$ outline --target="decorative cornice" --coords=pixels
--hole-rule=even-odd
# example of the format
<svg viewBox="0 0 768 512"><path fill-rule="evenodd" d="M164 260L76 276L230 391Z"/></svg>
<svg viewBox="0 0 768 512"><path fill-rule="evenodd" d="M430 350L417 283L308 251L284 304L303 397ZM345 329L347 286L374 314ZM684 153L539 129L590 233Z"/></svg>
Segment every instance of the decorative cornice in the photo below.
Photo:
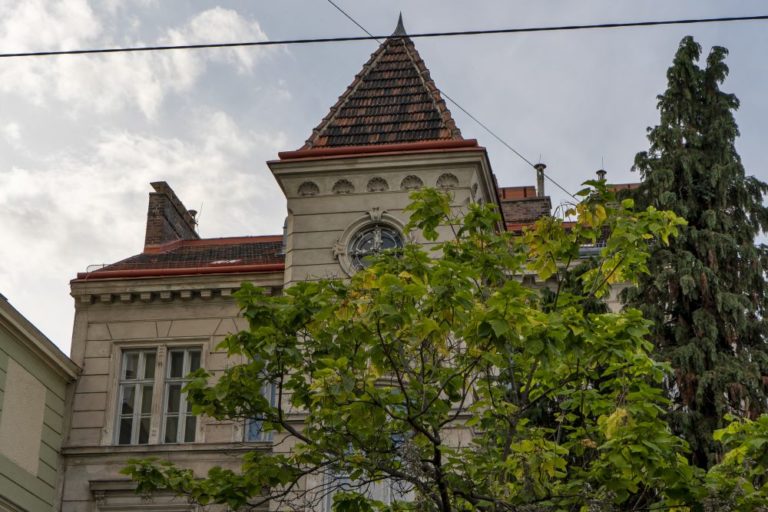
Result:
<svg viewBox="0 0 768 512"><path fill-rule="evenodd" d="M181 300L187 302L195 300L209 301L216 298L231 299L232 293L239 288L230 286L216 289L209 288L201 289L164 290L158 291L107 293L93 294L85 293L74 295L81 305L100 304L124 304L137 303L168 302ZM281 286L269 286L265 288L267 295L279 293Z"/></svg>
<svg viewBox="0 0 768 512"><path fill-rule="evenodd" d="M438 151L466 149L481 149L476 139L466 139L462 140L449 140L425 141L391 144L332 147L310 148L291 151L278 152L279 160L290 160L308 158L359 156L370 154L411 152L412 151Z"/></svg>
<svg viewBox="0 0 768 512"><path fill-rule="evenodd" d="M266 288L267 293L280 293L284 279L283 272L273 272L266 274L262 273L242 274L152 277L148 278L83 280L72 280L71 285L71 293L78 307L99 304L105 305L116 304L146 304L179 301L187 302L219 300L232 300L232 293L240 287L244 280Z"/></svg>

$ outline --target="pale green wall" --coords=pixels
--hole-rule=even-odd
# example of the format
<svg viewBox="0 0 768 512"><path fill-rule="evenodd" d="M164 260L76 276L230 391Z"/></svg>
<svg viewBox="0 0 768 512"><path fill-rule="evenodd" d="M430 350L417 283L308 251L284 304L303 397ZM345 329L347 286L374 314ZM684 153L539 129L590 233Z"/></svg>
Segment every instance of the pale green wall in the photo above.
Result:
<svg viewBox="0 0 768 512"><path fill-rule="evenodd" d="M41 383L44 388L45 402L37 468L36 474L31 474L5 455L0 452L0 496L25 510L32 512L53 510L57 500L57 494L59 463L59 453L62 441L63 423L67 382L65 378L56 373L14 335L0 326L0 421L5 411L3 407L7 386L6 379L10 360L14 361ZM24 423L24 418L18 420L20 425Z"/></svg>

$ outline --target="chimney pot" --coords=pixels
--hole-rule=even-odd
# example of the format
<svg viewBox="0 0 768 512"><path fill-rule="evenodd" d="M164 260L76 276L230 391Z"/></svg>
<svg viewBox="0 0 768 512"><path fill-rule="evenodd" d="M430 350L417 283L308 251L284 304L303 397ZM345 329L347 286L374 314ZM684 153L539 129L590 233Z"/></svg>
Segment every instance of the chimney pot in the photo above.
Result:
<svg viewBox="0 0 768 512"><path fill-rule="evenodd" d="M534 165L534 167L536 169L537 179L537 197L545 197L544 182L544 171L547 166L543 163L540 162Z"/></svg>

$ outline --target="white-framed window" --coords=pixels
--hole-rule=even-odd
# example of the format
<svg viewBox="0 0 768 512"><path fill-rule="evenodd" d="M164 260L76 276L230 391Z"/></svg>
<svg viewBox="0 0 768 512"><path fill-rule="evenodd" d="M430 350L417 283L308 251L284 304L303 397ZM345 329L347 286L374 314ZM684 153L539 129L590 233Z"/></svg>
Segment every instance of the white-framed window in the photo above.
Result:
<svg viewBox="0 0 768 512"><path fill-rule="evenodd" d="M362 485L358 482L351 479L345 473L335 472L324 474L321 499L318 504L319 512L332 512L333 498L336 493L352 491L362 494L368 498L390 505L397 501L411 501L416 497L410 484L389 479L384 479Z"/></svg>
<svg viewBox="0 0 768 512"><path fill-rule="evenodd" d="M167 443L194 442L197 423L197 417L191 414L191 408L188 404L186 394L182 390L189 380L185 377L191 372L200 368L201 356L201 348L174 348L167 351L163 417L163 431L162 442Z"/></svg>
<svg viewBox="0 0 768 512"><path fill-rule="evenodd" d="M263 429L263 423L261 420L251 419L246 421L245 436L245 442L271 442L273 439L273 431L265 432ZM265 383L262 389L262 394L269 403L271 407L277 407L277 387L271 383Z"/></svg>
<svg viewBox="0 0 768 512"><path fill-rule="evenodd" d="M117 399L117 413L114 434L114 442L119 445L128 445L166 443L187 443L196 441L197 418L191 414L191 409L182 390L188 381L186 377L189 373L201 367L202 347L173 347L159 346L147 348L124 348L120 354Z"/></svg>
<svg viewBox="0 0 768 512"><path fill-rule="evenodd" d="M147 444L149 440L152 402L155 382L156 349L143 349L139 350L127 350L122 353L119 386L119 403L117 444Z"/></svg>

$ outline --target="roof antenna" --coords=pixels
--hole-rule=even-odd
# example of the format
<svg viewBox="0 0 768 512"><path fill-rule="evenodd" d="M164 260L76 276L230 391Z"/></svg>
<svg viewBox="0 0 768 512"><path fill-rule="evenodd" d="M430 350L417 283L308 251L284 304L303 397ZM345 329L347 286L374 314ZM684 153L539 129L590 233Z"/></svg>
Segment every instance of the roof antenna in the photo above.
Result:
<svg viewBox="0 0 768 512"><path fill-rule="evenodd" d="M200 235L200 221L202 214L203 208L203 204L204 204L201 200L201 204L196 216L195 217L195 222L197 229L198 235Z"/></svg>
<svg viewBox="0 0 768 512"><path fill-rule="evenodd" d="M400 12L397 25L395 30L392 34L393 37L398 37L407 36L407 34L403 23L402 12Z"/></svg>

